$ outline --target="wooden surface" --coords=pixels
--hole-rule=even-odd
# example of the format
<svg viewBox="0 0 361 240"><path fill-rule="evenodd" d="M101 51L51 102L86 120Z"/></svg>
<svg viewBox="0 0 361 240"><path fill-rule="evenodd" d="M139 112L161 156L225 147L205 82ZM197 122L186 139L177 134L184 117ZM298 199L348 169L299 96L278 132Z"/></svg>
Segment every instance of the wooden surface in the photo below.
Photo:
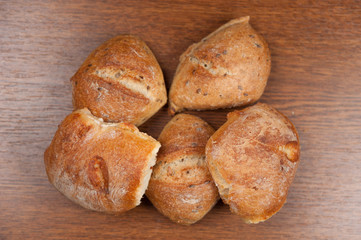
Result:
<svg viewBox="0 0 361 240"><path fill-rule="evenodd" d="M361 239L361 17L361 1L221 1L180 1L170 0L160 1L13 1L0 1L0 239L108 239L112 237L122 239ZM300 165L286 203L279 213L266 222L255 225L246 225L223 204L219 203L203 220L192 226L187 227L174 224L157 212L147 199L140 206L120 216L112 216L86 210L72 203L58 192L48 182L43 163L43 152L50 142L60 121L72 111L70 78L92 50L107 39L121 33L135 34L143 38L154 52L164 72L168 89L180 55L190 44L199 40L229 20L243 15L251 15L251 23L268 41L272 54L272 72L265 92L261 101L271 104L290 117L299 131L302 149ZM164 108L140 128L156 138L169 118ZM225 115L229 110L195 113L217 128L225 121Z"/></svg>

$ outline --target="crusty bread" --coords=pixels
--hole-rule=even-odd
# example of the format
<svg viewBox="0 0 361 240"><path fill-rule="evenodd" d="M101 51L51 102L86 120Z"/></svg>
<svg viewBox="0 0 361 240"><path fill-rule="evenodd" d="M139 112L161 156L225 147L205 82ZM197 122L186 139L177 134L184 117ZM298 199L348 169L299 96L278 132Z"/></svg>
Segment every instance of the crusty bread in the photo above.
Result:
<svg viewBox="0 0 361 240"><path fill-rule="evenodd" d="M167 96L162 71L156 59L151 51L144 42L135 36L127 35L120 35L109 40L101 45L91 53L76 73L71 79L73 90L73 104L75 109L80 109L86 107L96 116L102 118L106 121L111 122L125 122L132 123L139 126L157 112L167 101Z"/></svg>
<svg viewBox="0 0 361 240"><path fill-rule="evenodd" d="M50 145L44 155L44 161L49 180L57 189L72 201L88 209L109 213L118 214L133 208L140 204L140 200L146 190L148 183L160 144L153 138L141 132L132 124L114 123L106 123L101 119L94 117L86 108L69 114L60 125Z"/></svg>
<svg viewBox="0 0 361 240"><path fill-rule="evenodd" d="M231 211L241 216L244 221L248 223L256 223L268 219L282 207L286 200L288 190L293 180L298 164L300 151L299 140L297 132L290 120L275 109L265 104L258 103L241 111L235 111L228 114L226 123L218 129L215 133L209 140L206 147L206 158L209 169L218 188L222 199L226 203L230 205Z"/></svg>
<svg viewBox="0 0 361 240"><path fill-rule="evenodd" d="M187 225L199 221L215 204L219 198L218 192L206 165L205 158L205 146L208 139L214 132L213 128L204 121L198 117L186 114L179 114L174 117L164 128L159 138L162 145L158 155L157 160L146 194L155 207L163 214L178 223Z"/></svg>
<svg viewBox="0 0 361 240"><path fill-rule="evenodd" d="M223 108L227 108L237 106L241 106L255 102L261 97L265 88L270 71L271 64L269 47L263 38L249 25L249 17L243 17L235 19L222 26L199 42L192 45L181 55L179 64L172 83L169 95L169 111L172 115L185 109L201 110Z"/></svg>

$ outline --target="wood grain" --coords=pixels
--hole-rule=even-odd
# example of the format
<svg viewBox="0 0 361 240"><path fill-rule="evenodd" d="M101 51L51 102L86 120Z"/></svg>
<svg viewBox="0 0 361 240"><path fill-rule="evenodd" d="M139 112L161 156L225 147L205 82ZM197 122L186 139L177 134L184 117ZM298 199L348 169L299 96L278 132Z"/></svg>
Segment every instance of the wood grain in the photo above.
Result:
<svg viewBox="0 0 361 240"><path fill-rule="evenodd" d="M270 1L187 1L183 0L145 1L40 1L0 1L0 200L0 239L216 239L361 239L361 233L361 16L361 4L358 0L332 1ZM289 194L288 201L279 213L266 222L256 225L246 225L235 215L231 214L227 206L220 203L200 222L188 227L176 225L157 212L146 198L139 207L120 216L114 216L88 211L70 202L49 184L44 170L43 153L50 142L59 122L72 110L70 78L92 50L102 42L120 33L128 33L140 36L154 52L164 72L168 90L180 55L190 44L199 40L230 19L250 14L252 24L268 41L272 55L272 71L266 90L261 100L274 106L290 117L299 131L302 149L300 166ZM155 137L170 118L164 108L140 128ZM217 128L224 122L228 110L194 112Z"/></svg>

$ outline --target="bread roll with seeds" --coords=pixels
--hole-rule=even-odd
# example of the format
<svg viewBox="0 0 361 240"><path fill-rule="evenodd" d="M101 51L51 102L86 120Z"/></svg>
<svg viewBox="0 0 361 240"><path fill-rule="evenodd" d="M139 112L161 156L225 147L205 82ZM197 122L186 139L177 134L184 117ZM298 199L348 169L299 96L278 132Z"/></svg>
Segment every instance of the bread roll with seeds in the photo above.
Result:
<svg viewBox="0 0 361 240"><path fill-rule="evenodd" d="M160 212L175 222L186 225L192 224L203 218L208 211L215 205L219 198L218 192L206 165L205 158L205 146L207 141L214 131L212 127L198 117L186 114L179 114L174 117L164 128L159 137L162 146L158 155L157 160L146 194L149 199Z"/></svg>
<svg viewBox="0 0 361 240"><path fill-rule="evenodd" d="M49 181L63 194L71 200L87 209L114 214L118 214L131 209L138 205L147 187L156 158L160 145L156 140L144 133L139 132L133 124L113 123L106 123L100 118L95 117L86 108L69 114L60 125L50 145L45 152L44 161Z"/></svg>
<svg viewBox="0 0 361 240"><path fill-rule="evenodd" d="M199 42L192 45L182 54L171 87L169 95L169 112L172 114L183 111L184 109L201 110L223 108L227 108L246 105L256 102L262 95L266 85L270 72L271 64L269 48L263 37L254 30L249 23L249 17L242 17L233 20L222 26Z"/></svg>
<svg viewBox="0 0 361 240"><path fill-rule="evenodd" d="M137 37L129 35L120 35L107 41L101 45L91 53L76 73L71 79L73 90L73 101L74 109L88 108L96 117L100 117L109 122L125 122L132 123L139 126L157 112L167 101L167 96L162 71L156 59L151 51L144 42Z"/></svg>
<svg viewBox="0 0 361 240"><path fill-rule="evenodd" d="M230 205L231 211L237 214L247 223L257 223L266 220L276 213L282 207L286 200L288 190L294 178L299 161L300 148L298 135L296 130L290 120L275 109L265 104L258 103L241 111L235 111L228 114L226 123L218 129L215 133L209 140L206 147L206 156L208 167L217 186L221 197L225 203Z"/></svg>

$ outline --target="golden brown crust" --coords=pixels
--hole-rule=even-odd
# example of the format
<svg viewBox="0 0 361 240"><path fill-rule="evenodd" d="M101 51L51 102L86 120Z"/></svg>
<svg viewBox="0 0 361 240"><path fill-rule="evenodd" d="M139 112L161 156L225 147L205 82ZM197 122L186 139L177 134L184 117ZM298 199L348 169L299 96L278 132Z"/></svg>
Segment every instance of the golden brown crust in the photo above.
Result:
<svg viewBox="0 0 361 240"><path fill-rule="evenodd" d="M157 158L157 163L154 167L153 173L146 194L155 207L163 214L175 222L186 225L194 223L204 217L207 212L212 208L219 198L218 192L206 165L205 158L205 146L209 138L214 132L213 128L201 119L192 115L184 114L179 114L174 117L164 128L159 138L162 145Z"/></svg>
<svg viewBox="0 0 361 240"><path fill-rule="evenodd" d="M182 55L170 90L169 97L170 104L169 111L172 114L187 109L203 110L207 109L226 108L250 104L258 100L261 96L265 88L270 71L271 64L269 47L263 38L249 25L249 17L242 17L231 21L221 27L198 43L191 45Z"/></svg>
<svg viewBox="0 0 361 240"><path fill-rule="evenodd" d="M73 90L73 104L75 109L80 109L86 107L96 116L110 122L127 122L139 125L143 123L160 109L167 101L167 96L162 71L156 59L151 51L144 42L135 36L127 35L120 35L107 41L101 45L91 53L76 73L71 79Z"/></svg>
<svg viewBox="0 0 361 240"><path fill-rule="evenodd" d="M44 159L47 174L50 182L62 193L71 200L88 209L104 212L118 214L133 208L140 202L139 190L143 180L150 170L152 157L158 150L160 145L156 140L145 134L138 131L136 127L131 124L117 124L103 123L101 119L94 117L86 108L69 114L60 125L50 145L45 152Z"/></svg>
<svg viewBox="0 0 361 240"><path fill-rule="evenodd" d="M226 123L218 129L215 133L209 140L206 147L206 158L209 169L217 185L224 202L230 205L231 211L241 216L244 221L248 223L256 223L268 219L282 207L286 199L288 190L293 180L298 164L300 149L299 140L297 132L290 120L275 109L265 104L259 103L240 111L235 111L228 114Z"/></svg>

